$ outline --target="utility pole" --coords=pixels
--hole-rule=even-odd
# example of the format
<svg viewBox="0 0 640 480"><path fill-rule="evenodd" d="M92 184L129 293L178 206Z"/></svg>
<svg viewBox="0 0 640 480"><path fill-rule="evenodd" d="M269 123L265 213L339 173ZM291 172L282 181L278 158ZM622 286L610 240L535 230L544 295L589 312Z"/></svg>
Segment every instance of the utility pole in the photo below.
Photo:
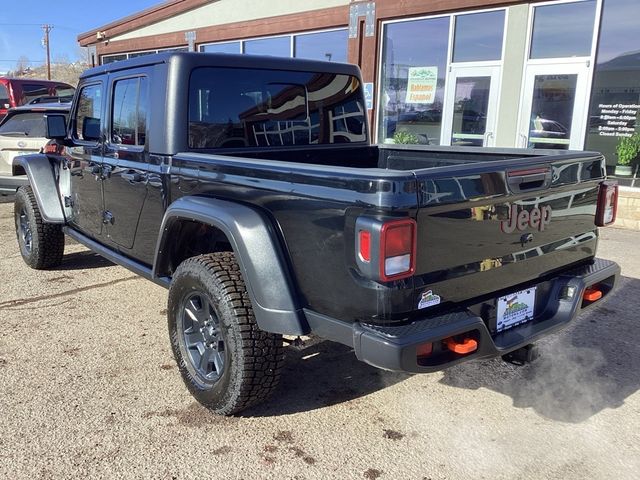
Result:
<svg viewBox="0 0 640 480"><path fill-rule="evenodd" d="M46 57L47 75L47 79L51 81L51 75L50 52L50 47L49 34L53 27L52 25L46 24L42 26L44 33L43 43L46 49Z"/></svg>

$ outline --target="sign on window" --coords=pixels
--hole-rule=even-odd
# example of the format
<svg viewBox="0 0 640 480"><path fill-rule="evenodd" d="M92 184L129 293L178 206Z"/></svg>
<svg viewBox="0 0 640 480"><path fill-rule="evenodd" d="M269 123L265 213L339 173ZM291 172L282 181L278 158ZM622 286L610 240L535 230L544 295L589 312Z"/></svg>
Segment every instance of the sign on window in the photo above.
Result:
<svg viewBox="0 0 640 480"><path fill-rule="evenodd" d="M438 66L431 66L429 67L410 67L408 70L408 80L405 103L424 104L430 104L434 103L438 76Z"/></svg>

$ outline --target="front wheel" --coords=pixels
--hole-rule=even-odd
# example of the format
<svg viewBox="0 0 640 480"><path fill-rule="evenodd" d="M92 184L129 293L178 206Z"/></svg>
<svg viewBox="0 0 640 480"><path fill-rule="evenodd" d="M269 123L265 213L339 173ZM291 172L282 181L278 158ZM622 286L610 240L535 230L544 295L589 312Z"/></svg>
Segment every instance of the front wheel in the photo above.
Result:
<svg viewBox="0 0 640 480"><path fill-rule="evenodd" d="M16 233L21 255L26 264L35 269L45 269L54 267L60 264L63 257L65 240L61 225L48 223L44 221L32 190L30 186L23 186L18 189L15 197L14 210Z"/></svg>
<svg viewBox="0 0 640 480"><path fill-rule="evenodd" d="M173 277L168 300L168 326L173 353L184 381L191 394L201 403L218 414L229 415L239 412L265 399L277 387L284 358L282 336L261 331L256 322L246 288L233 252L220 252L189 258L179 265Z"/></svg>

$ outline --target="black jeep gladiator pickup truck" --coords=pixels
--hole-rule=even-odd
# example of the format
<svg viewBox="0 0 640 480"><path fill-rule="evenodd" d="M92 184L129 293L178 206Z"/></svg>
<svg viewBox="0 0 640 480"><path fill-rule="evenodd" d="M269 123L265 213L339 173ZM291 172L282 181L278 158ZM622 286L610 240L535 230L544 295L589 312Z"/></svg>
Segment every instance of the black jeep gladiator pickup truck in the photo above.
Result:
<svg viewBox="0 0 640 480"><path fill-rule="evenodd" d="M86 71L80 79L67 126L61 116L47 116L47 135L62 147L57 153L18 157L14 162L27 173L31 185L18 189L15 205L15 220L21 253L28 265L39 270L61 263L65 234L107 258L169 289L167 314L170 340L184 382L196 399L219 414L233 414L265 398L277 385L283 359L283 336L315 335L350 346L360 360L383 369L416 373L436 371L467 360L524 352L532 342L567 325L584 309L611 294L620 271L615 263L595 258L598 228L614 222L618 186L605 180L604 158L598 153L369 145L367 115L359 69L351 65L279 58L193 53L165 53L114 63Z"/></svg>

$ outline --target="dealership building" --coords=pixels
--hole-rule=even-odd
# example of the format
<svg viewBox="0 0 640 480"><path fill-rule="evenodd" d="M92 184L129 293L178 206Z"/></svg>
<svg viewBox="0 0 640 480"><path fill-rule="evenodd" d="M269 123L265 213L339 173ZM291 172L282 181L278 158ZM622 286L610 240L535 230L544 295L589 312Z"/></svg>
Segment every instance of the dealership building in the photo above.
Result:
<svg viewBox="0 0 640 480"><path fill-rule="evenodd" d="M416 144L595 150L605 153L609 174L618 178L621 185L640 187L637 158L628 165L615 166L633 155L640 106L640 36L638 30L640 0L566 0L542 2L491 0L387 0L365 1L333 0L171 0L78 36L81 45L88 47L91 62L96 65L167 50L288 56L359 64L362 71L373 138L380 143L412 143ZM620 207L640 205L640 194L634 188L627 191ZM640 215L629 214L630 226L640 227Z"/></svg>

